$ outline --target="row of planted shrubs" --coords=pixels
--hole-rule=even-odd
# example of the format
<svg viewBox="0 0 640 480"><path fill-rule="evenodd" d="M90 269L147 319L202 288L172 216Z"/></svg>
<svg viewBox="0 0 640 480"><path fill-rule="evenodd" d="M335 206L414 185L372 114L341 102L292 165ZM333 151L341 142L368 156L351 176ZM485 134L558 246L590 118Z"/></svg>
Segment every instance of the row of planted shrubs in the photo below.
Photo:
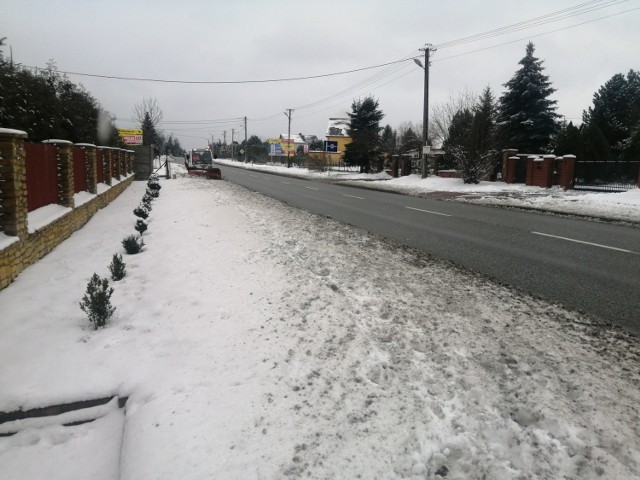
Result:
<svg viewBox="0 0 640 480"><path fill-rule="evenodd" d="M115 288L110 286L108 278L102 278L95 272L87 285L86 292L80 303L81 310L87 314L89 320L96 330L105 326L115 311L110 300ZM148 228L146 221L152 209L152 203L154 199L158 198L161 187L158 174L152 174L147 183L147 188L139 206L132 211L138 218L134 227L138 235L133 234L126 237L121 242L126 253L131 255L142 252L144 245L143 234ZM111 279L115 282L123 279L126 275L126 265L121 254L114 254L111 263L108 267L111 274Z"/></svg>

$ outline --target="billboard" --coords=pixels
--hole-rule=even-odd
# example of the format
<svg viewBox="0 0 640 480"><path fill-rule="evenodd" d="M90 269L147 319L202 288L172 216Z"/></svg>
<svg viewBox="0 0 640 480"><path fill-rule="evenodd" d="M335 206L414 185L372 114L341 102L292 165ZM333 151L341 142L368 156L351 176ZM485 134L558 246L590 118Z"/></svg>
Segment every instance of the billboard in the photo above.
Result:
<svg viewBox="0 0 640 480"><path fill-rule="evenodd" d="M288 156L288 151L291 156L295 156L295 147L293 139L289 141L286 139L279 139L268 138L269 148L269 156Z"/></svg>
<svg viewBox="0 0 640 480"><path fill-rule="evenodd" d="M122 129L118 128L118 134L119 136L125 144L130 145L143 145L143 131L140 129Z"/></svg>

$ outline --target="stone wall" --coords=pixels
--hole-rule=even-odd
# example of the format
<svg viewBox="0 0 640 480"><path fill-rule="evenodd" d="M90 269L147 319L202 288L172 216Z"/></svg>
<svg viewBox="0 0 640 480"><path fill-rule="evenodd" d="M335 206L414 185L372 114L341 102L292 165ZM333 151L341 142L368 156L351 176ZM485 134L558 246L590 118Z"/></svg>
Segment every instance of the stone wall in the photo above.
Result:
<svg viewBox="0 0 640 480"><path fill-rule="evenodd" d="M6 287L26 268L47 254L74 232L86 224L97 211L107 205L123 192L134 180L132 173L133 159L129 152L122 152L122 161L118 173L122 176L121 181L89 201L74 208L74 186L71 166L71 143L59 140L48 141L57 145L58 149L59 204L72 208L68 213L32 233L28 233L27 216L27 198L28 194L26 178L24 141L26 133L14 130L0 129L0 240L4 240L0 245L0 290ZM85 154L87 181L90 193L96 193L96 149L95 145L82 144Z"/></svg>

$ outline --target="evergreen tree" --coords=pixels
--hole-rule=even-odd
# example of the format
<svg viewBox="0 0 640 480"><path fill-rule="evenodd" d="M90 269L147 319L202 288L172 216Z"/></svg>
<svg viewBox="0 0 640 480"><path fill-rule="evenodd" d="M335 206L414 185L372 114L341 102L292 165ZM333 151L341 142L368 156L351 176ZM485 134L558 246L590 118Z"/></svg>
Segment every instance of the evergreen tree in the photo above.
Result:
<svg viewBox="0 0 640 480"><path fill-rule="evenodd" d="M0 125L26 131L30 141L39 141L50 138L59 138L72 141L114 146L118 144L118 138L113 119L83 87L75 85L66 77L60 74L52 62L43 70L33 72L12 63L0 55ZM98 138L99 119L103 119L105 136Z"/></svg>
<svg viewBox="0 0 640 480"><path fill-rule="evenodd" d="M420 150L421 144L422 144L421 140L413 129L412 127L408 127L402 134L399 139L398 144L398 149L400 153L405 154L411 151Z"/></svg>
<svg viewBox="0 0 640 480"><path fill-rule="evenodd" d="M474 118L473 113L468 109L463 109L454 114L447 133L447 137L442 147L445 151L440 167L443 169L450 169L455 168L456 158L453 154L454 151L453 147L457 147L455 155L459 156L463 154L468 156L472 154L473 147L472 142L472 133Z"/></svg>
<svg viewBox="0 0 640 480"><path fill-rule="evenodd" d="M350 120L348 127L349 134L352 140L345 148L344 159L347 164L360 167L360 172L367 173L371 170L371 164L376 165L380 153L380 137L379 135L381 128L379 124L384 115L379 108L379 102L372 97L367 97L363 100L357 100L352 103L352 112L348 114Z"/></svg>
<svg viewBox="0 0 640 480"><path fill-rule="evenodd" d="M387 164L392 168L394 176L397 176L397 170L398 166L397 161L397 143L398 145L397 133L388 123L384 128L381 134L381 148L382 156L387 160ZM383 168L384 166L384 160L383 162Z"/></svg>
<svg viewBox="0 0 640 480"><path fill-rule="evenodd" d="M543 74L542 61L534 56L534 45L530 42L527 46L525 57L518 63L522 66L505 85L507 91L501 96L499 104L499 124L504 147L515 148L524 153L534 153L547 151L554 133L558 130L557 120L558 116L555 112L557 101L548 99L550 95L555 92L547 75Z"/></svg>
<svg viewBox="0 0 640 480"><path fill-rule="evenodd" d="M588 161L592 161L596 160L607 161L612 159L611 147L602 131L596 123L593 122L589 124L583 124L580 131L581 135L581 150L579 154L581 159Z"/></svg>
<svg viewBox="0 0 640 480"><path fill-rule="evenodd" d="M615 159L627 156L632 157L640 154L640 150L634 149L632 139L640 127L640 72L630 70L626 77L622 74L616 74L601 87L593 96L593 106L583 113L583 121L585 126L597 126L597 130L587 128L585 132L591 131L597 134L601 133L611 149L611 153ZM595 138L587 140L593 143L602 144L602 139Z"/></svg>
<svg viewBox="0 0 640 480"><path fill-rule="evenodd" d="M470 147L473 153L479 155L483 155L495 146L496 108L496 102L489 85L483 91L476 105L473 110L473 119L471 131Z"/></svg>
<svg viewBox="0 0 640 480"><path fill-rule="evenodd" d="M568 124L564 123L561 127L555 139L555 143L554 154L559 156L571 154L576 156L581 159L583 158L583 140L579 128L575 127L571 121Z"/></svg>

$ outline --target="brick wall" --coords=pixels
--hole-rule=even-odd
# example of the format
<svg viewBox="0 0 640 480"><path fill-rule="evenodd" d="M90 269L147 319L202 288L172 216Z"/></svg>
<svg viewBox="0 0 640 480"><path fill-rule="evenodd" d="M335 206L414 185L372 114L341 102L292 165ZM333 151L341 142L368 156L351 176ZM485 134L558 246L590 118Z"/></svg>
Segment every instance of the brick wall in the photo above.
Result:
<svg viewBox="0 0 640 480"><path fill-rule="evenodd" d="M74 232L79 229L100 209L107 205L124 191L134 180L130 167L134 162L122 162L122 168L128 176L118 183L81 206L74 208L73 201L74 189L71 150L71 144L63 141L50 141L58 146L58 159L59 203L73 209L60 218L32 233L28 233L27 222L27 187L25 167L25 152L23 143L27 133L14 130L0 129L0 232L5 239L9 239L9 244L4 242L5 247L0 246L0 290L6 287L26 268L47 254ZM85 150L88 190L93 194L96 190L96 146L84 144L80 146Z"/></svg>
<svg viewBox="0 0 640 480"><path fill-rule="evenodd" d="M502 153L502 180L506 183L517 183L516 173L518 162L523 161L520 159L526 159L526 176L524 180L525 184L531 186L536 186L544 188L549 188L554 185L559 185L565 190L573 188L576 159L575 155L566 155L562 157L557 157L554 155L515 155L518 150L504 150ZM522 170L520 176L525 172Z"/></svg>

